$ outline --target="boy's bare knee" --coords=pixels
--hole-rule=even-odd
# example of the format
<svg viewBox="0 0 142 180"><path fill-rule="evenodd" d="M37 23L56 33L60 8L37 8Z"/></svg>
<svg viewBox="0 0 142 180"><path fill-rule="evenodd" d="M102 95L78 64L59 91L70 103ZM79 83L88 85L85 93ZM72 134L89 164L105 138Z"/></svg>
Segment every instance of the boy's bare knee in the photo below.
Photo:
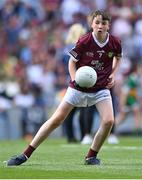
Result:
<svg viewBox="0 0 142 180"><path fill-rule="evenodd" d="M59 121L56 121L52 122L52 127L55 128L56 128L61 125L61 122Z"/></svg>
<svg viewBox="0 0 142 180"><path fill-rule="evenodd" d="M105 126L109 127L113 126L114 122L114 119L112 118L105 120L104 123Z"/></svg>
<svg viewBox="0 0 142 180"><path fill-rule="evenodd" d="M64 119L60 117L61 118L57 118L53 120L52 121L52 127L56 128L57 127L61 125L64 120Z"/></svg>
<svg viewBox="0 0 142 180"><path fill-rule="evenodd" d="M50 119L52 128L56 128L62 124L65 118L63 117L65 116L60 116L53 119Z"/></svg>

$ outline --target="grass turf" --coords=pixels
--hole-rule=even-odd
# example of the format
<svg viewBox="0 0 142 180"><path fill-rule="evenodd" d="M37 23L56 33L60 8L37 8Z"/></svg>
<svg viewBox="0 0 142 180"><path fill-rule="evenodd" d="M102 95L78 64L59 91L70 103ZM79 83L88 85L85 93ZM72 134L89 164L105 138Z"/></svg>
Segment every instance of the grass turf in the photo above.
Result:
<svg viewBox="0 0 142 180"><path fill-rule="evenodd" d="M142 177L142 154L141 156L142 149L141 145L142 139L134 137L121 137L119 145L108 145L106 142L99 154L99 158L101 159L101 166L88 166L84 165L84 158L90 146L89 145L71 144L67 144L65 139L49 139L42 144L35 152L29 160L24 164L20 166L16 167L6 167L3 162L12 156L24 150L27 144L24 140L10 141L0 141L0 179L141 179Z"/></svg>

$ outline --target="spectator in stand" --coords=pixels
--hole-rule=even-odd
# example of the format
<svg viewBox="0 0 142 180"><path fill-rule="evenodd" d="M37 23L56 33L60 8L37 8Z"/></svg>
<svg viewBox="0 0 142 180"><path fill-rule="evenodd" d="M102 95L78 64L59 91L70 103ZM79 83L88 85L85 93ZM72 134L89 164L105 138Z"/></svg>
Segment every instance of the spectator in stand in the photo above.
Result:
<svg viewBox="0 0 142 180"><path fill-rule="evenodd" d="M63 60L66 70L68 77L69 75L68 69L67 66L68 68L69 57L70 57L67 53L69 50L73 48L78 39L81 35L85 34L86 30L81 24L77 23L75 24L73 24L69 29L65 42L66 46L65 47L65 54ZM65 123L64 121L65 133L66 133L68 142L77 142L77 139L76 139L74 130L73 125L73 120L75 115L77 111L77 108L74 108L70 113L68 117L67 116ZM81 115L78 116L81 117Z"/></svg>

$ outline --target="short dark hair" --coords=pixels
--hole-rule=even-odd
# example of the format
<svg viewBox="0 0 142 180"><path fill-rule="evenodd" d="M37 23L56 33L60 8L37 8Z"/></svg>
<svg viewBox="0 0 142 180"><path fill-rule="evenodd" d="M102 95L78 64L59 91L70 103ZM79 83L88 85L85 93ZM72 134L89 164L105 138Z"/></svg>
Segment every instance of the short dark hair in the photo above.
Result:
<svg viewBox="0 0 142 180"><path fill-rule="evenodd" d="M111 22L111 17L109 13L107 11L103 10L97 10L95 11L90 13L90 15L88 17L89 24L91 24L93 20L96 16L101 15L103 20L109 20L107 21Z"/></svg>

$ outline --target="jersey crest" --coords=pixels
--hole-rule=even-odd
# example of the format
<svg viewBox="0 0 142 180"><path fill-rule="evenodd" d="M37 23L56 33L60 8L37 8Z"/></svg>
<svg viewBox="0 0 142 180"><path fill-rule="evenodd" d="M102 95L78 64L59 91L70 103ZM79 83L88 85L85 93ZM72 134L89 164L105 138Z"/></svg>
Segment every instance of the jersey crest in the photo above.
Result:
<svg viewBox="0 0 142 180"><path fill-rule="evenodd" d="M113 52L109 52L108 55L109 58L112 58L113 56Z"/></svg>

